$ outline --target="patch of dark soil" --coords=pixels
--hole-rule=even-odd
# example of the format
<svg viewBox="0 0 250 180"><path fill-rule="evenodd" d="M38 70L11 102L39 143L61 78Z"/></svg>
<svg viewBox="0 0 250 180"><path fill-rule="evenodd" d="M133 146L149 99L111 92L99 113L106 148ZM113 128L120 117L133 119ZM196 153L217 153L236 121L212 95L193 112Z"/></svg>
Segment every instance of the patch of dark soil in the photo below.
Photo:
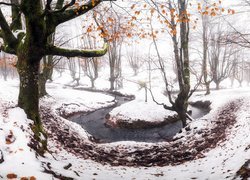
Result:
<svg viewBox="0 0 250 180"><path fill-rule="evenodd" d="M66 150L74 154L79 157L88 158L103 164L109 164L115 166L123 165L124 166L143 166L147 167L154 166L161 166L181 164L185 162L204 157L203 153L215 147L220 143L226 140L228 129L234 125L236 121L236 116L235 114L241 105L241 100L236 100L223 107L218 114L217 118L212 121L212 125L206 129L200 130L192 129L183 137L170 140L168 142L152 145L145 146L138 144L138 147L133 147L133 151L123 147L122 149L118 146L107 148L103 148L106 146L92 143L83 139L75 132L68 128L65 128L61 119L52 115L52 111L46 107L41 108L42 119L48 133L48 137L58 142L58 146L62 146ZM193 134L199 134L201 138L198 138Z"/></svg>
<svg viewBox="0 0 250 180"><path fill-rule="evenodd" d="M245 180L249 179L250 175L250 160L249 160L247 161L246 161L242 167L237 171L236 176L241 178L241 179Z"/></svg>

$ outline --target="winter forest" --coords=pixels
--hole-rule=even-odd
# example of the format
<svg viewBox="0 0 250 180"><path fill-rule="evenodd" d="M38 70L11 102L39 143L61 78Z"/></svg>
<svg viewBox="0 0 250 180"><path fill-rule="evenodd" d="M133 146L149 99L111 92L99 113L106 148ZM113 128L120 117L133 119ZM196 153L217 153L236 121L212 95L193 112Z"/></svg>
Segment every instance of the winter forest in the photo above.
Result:
<svg viewBox="0 0 250 180"><path fill-rule="evenodd" d="M250 58L250 0L66 0L0 0L0 179L41 180L57 179L68 180L96 179L101 180L114 180L123 179L127 180L170 179L182 180L189 179L250 179Z"/></svg>

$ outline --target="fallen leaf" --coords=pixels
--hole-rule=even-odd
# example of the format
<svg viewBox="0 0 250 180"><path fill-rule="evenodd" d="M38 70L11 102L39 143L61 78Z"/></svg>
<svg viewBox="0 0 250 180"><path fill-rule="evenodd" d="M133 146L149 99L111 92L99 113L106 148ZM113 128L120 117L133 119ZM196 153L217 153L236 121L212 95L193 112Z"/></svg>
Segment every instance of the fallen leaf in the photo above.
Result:
<svg viewBox="0 0 250 180"><path fill-rule="evenodd" d="M31 175L30 180L36 180L36 179L33 175L32 177Z"/></svg>
<svg viewBox="0 0 250 180"><path fill-rule="evenodd" d="M12 179L17 178L17 175L13 173L9 173L11 174L7 174L7 178L9 179Z"/></svg>

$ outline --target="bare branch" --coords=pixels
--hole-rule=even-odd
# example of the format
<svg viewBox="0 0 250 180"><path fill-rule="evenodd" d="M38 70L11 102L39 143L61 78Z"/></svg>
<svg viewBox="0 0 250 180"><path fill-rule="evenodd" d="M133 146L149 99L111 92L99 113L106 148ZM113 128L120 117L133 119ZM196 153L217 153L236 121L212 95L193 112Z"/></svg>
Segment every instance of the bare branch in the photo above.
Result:
<svg viewBox="0 0 250 180"><path fill-rule="evenodd" d="M18 7L20 6L14 3L12 3L0 2L0 5L13 6L20 8Z"/></svg>
<svg viewBox="0 0 250 180"><path fill-rule="evenodd" d="M147 89L147 91L148 89L150 93L153 101L158 105L162 105L165 109L169 110L174 111L174 110L173 106L167 106L167 105L163 103L159 103L159 102L155 100L152 90L146 87Z"/></svg>
<svg viewBox="0 0 250 180"><path fill-rule="evenodd" d="M75 0L71 0L71 2L67 4L59 10L56 12L63 12L68 8L74 5L76 1Z"/></svg>
<svg viewBox="0 0 250 180"><path fill-rule="evenodd" d="M95 7L100 4L103 0L89 0L89 1L82 5L81 6L72 8L68 10L66 10L69 6L66 5L60 10L52 12L50 16L53 18L51 19L55 19L55 23L54 25L56 26L60 24L75 18L84 14ZM74 2L73 0L70 2Z"/></svg>
<svg viewBox="0 0 250 180"><path fill-rule="evenodd" d="M0 149L0 164L4 162L4 156L2 151Z"/></svg>

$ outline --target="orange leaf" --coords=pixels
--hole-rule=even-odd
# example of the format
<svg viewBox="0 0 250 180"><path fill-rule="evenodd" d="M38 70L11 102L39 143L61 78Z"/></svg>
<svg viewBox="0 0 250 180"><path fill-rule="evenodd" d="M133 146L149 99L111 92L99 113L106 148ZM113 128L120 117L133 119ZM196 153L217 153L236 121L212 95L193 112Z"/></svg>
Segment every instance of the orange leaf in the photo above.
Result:
<svg viewBox="0 0 250 180"><path fill-rule="evenodd" d="M31 175L30 180L36 180L36 177L32 176Z"/></svg>
<svg viewBox="0 0 250 180"><path fill-rule="evenodd" d="M26 177L21 177L20 180L30 180Z"/></svg>
<svg viewBox="0 0 250 180"><path fill-rule="evenodd" d="M7 178L9 179L12 179L17 178L17 175L13 173L9 173L11 174L7 174Z"/></svg>

